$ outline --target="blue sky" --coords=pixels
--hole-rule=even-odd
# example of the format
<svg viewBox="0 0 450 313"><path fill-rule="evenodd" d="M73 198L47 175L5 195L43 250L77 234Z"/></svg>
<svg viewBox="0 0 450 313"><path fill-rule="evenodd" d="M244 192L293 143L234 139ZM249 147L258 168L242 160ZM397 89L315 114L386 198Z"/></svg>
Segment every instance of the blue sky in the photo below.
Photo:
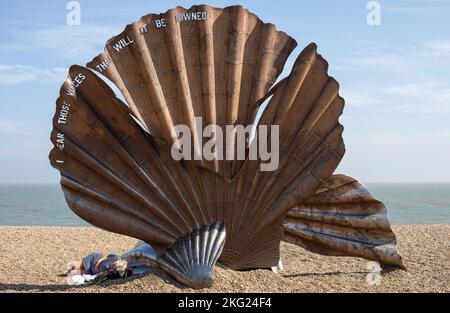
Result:
<svg viewBox="0 0 450 313"><path fill-rule="evenodd" d="M341 120L345 127L344 135L347 151L338 171L352 176L364 182L450 182L450 1L416 0L378 1L381 6L381 26L369 26L366 21L368 0L339 1L290 1L207 1L211 5L221 7L239 3L255 13L264 21L276 24L278 29L285 31L297 40L299 45L288 62L287 68L305 45L313 41L317 43L319 52L329 61L331 75L340 82L341 94L346 99L346 107ZM83 65L103 50L106 40L118 33L128 24L148 13L159 13L178 5L186 7L200 2L186 1L81 1L81 26L67 26L67 1L17 1L1 0L0 5L0 183L25 183L58 182L60 174L49 166L48 157L51 146L49 139L56 98L69 66L73 64Z"/></svg>

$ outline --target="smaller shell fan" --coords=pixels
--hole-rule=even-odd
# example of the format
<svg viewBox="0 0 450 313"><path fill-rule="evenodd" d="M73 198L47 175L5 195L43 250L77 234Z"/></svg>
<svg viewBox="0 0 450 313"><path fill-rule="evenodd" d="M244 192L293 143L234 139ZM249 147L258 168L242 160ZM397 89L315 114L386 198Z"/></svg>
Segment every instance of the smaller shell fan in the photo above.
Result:
<svg viewBox="0 0 450 313"><path fill-rule="evenodd" d="M200 288L211 287L213 283L214 275L214 266L222 251L225 241L226 229L224 224L220 222L205 226L200 229L195 229L192 233L188 234L181 238L164 253L159 259L159 265L167 271L171 275L178 280L196 289Z"/></svg>
<svg viewBox="0 0 450 313"><path fill-rule="evenodd" d="M333 175L317 190L315 195L288 212L284 225L284 240L305 248L313 252L326 255L359 257L380 262L383 266L393 266L405 269L401 257L397 251L396 238L390 227L387 211L383 203L373 198L368 190L354 179L344 175Z"/></svg>
<svg viewBox="0 0 450 313"><path fill-rule="evenodd" d="M138 242L133 249L124 253L121 257L127 260L128 265L133 268L138 268L144 266L155 267L159 267L179 281L196 289L211 287L213 283L214 275L214 266L222 251L226 234L226 229L224 224L219 222L204 226L200 229L196 229L191 233L180 238L159 257L151 246L143 242Z"/></svg>

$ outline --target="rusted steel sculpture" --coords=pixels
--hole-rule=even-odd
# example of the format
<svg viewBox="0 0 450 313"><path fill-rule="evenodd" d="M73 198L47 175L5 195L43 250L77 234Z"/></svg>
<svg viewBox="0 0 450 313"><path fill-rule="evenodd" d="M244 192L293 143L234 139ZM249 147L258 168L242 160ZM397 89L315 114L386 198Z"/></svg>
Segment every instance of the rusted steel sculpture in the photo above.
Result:
<svg viewBox="0 0 450 313"><path fill-rule="evenodd" d="M278 265L280 240L285 240L321 254L356 256L378 261L383 264L403 267L383 204L371 197L367 190L352 178L333 174L344 154L343 129L338 120L345 103L338 93L338 83L327 75L327 62L317 53L315 44L310 44L300 53L289 75L274 85L296 43L293 39L240 6L234 6L221 9L201 5L186 9L178 7L161 14L146 15L107 42L105 51L88 63L87 68L73 65L58 97L51 138L54 147L50 155L51 164L60 171L62 187L68 204L73 211L91 224L107 230L141 239L156 250L148 259L182 282L197 288L211 286L213 277L213 267L217 259L231 269L269 268ZM194 122L195 117L202 117L204 125L215 124L220 126L253 124L260 105L270 99L259 121L260 125L279 125L279 167L274 171L260 171L263 159L227 160L173 160L171 150L181 148L175 125L186 124L192 132L194 152L202 149L203 140L195 140L202 131ZM117 86L127 101L125 105L99 76L105 76ZM238 140L233 140L225 144L226 152L237 150Z"/></svg>

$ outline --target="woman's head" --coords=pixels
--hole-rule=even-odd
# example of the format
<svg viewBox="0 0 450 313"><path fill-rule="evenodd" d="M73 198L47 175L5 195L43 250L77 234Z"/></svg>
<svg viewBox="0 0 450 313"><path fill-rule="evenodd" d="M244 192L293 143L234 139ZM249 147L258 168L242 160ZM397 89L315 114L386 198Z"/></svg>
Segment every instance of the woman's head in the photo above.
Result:
<svg viewBox="0 0 450 313"><path fill-rule="evenodd" d="M110 274L116 278L121 278L129 276L131 273L131 269L128 268L128 265L126 260L119 259L111 263L107 271Z"/></svg>

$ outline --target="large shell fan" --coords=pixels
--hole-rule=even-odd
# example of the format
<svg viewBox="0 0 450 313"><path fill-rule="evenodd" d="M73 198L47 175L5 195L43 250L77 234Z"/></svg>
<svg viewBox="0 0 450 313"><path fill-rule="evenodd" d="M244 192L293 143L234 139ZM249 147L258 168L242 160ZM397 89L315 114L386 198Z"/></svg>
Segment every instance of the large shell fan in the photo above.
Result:
<svg viewBox="0 0 450 313"><path fill-rule="evenodd" d="M73 66L70 71L70 77L62 88L54 121L53 141L57 147L58 136L64 136L64 149L55 148L51 157L53 164L61 170L62 183L69 204L74 211L88 221L103 228L142 239L163 250L175 242L180 237L196 228L222 220L227 226L227 238L221 260L233 268L269 267L277 263L279 258L279 243L282 237L282 222L286 213L297 203L311 195L322 181L332 174L344 152L341 134L342 129L337 120L342 111L343 101L337 95L337 85L326 74L326 63L316 52L315 46L311 45L301 53L293 69L293 73L311 71L302 75L291 75L275 92L261 121L279 120L281 139L280 148L287 150L281 155L279 168L272 172L260 172L259 167L261 160L247 160L236 179L228 180L189 161L175 162L170 155L170 146L152 139L133 118L131 113L102 80L85 68ZM293 116L302 122L299 126L305 133L295 145L291 144L293 136L283 135L290 129ZM310 92L320 94L322 90L327 91L321 96L326 98L318 111L313 109L314 97L304 98ZM61 113L68 104L70 108L67 122L59 123ZM77 88L73 88L72 78L85 77ZM293 89L290 85L301 84L302 88ZM301 125L310 127L308 133ZM309 106L309 110L297 110Z"/></svg>
<svg viewBox="0 0 450 313"><path fill-rule="evenodd" d="M258 108L258 103L265 95L282 71L287 58L296 45L296 41L285 33L276 30L273 24L263 23L257 16L240 6L234 6L221 9L199 4L187 10L181 7L177 7L162 14L150 14L143 17L138 21L126 27L122 33L108 40L104 52L86 65L107 77L119 87L133 112L148 129L153 136L169 144L177 144L179 140L174 125L187 125L192 130L193 154L198 154L203 146L199 134L202 130L195 124L194 117L202 117L204 125L214 124L225 128L226 125L247 125L252 124ZM236 174L242 164L241 160L219 162L217 157L212 161L198 161L198 165L208 168L226 178L231 178ZM232 142L225 147L224 154L236 151L236 142Z"/></svg>

